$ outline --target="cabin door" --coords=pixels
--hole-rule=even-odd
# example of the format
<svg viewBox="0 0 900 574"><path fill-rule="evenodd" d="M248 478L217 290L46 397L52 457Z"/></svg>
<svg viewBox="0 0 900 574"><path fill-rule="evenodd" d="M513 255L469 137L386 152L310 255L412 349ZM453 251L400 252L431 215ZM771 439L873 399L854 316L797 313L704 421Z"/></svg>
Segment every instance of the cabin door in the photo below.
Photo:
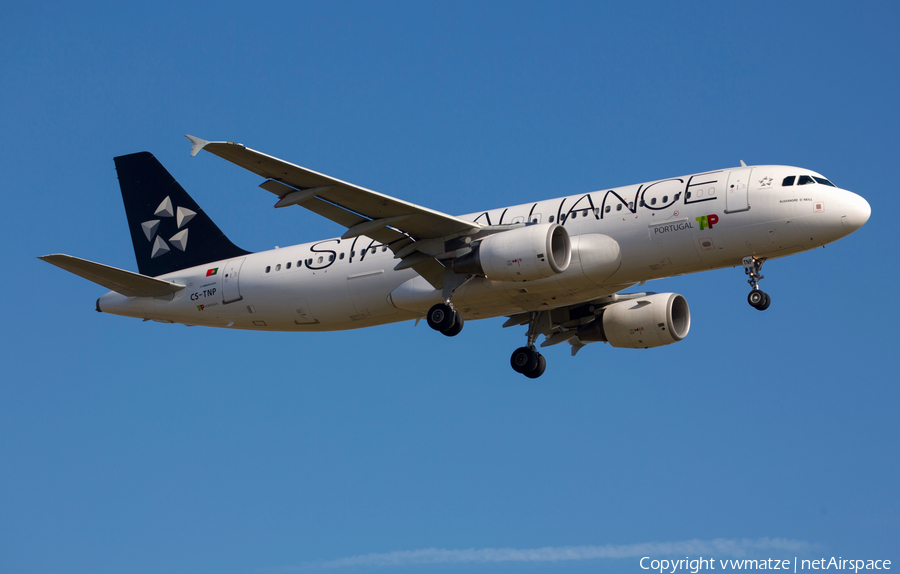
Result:
<svg viewBox="0 0 900 574"><path fill-rule="evenodd" d="M222 279L223 283L223 303L226 304L238 301L242 299L239 287L239 280L240 270L245 258L241 258L229 261L226 265L224 275Z"/></svg>
<svg viewBox="0 0 900 574"><path fill-rule="evenodd" d="M752 169L748 168L746 169L738 169L730 171L726 193L726 206L725 213L732 213L750 210L748 196L749 183Z"/></svg>

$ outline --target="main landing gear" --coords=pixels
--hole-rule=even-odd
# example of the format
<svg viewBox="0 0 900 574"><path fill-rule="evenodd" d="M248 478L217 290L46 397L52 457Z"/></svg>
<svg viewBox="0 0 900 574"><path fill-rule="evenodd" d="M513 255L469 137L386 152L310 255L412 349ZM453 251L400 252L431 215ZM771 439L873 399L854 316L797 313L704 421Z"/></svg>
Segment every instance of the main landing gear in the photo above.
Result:
<svg viewBox="0 0 900 574"><path fill-rule="evenodd" d="M535 379L541 376L546 371L546 360L536 349L534 344L538 334L537 323L541 313L531 313L527 335L527 345L517 349L512 353L510 361L512 368L517 372L523 374L528 378Z"/></svg>
<svg viewBox="0 0 900 574"><path fill-rule="evenodd" d="M532 345L527 347L521 347L515 350L512 355L510 360L512 368L517 372L523 374L527 377L533 379L540 377L544 372L546 368L546 360Z"/></svg>
<svg viewBox="0 0 900 574"><path fill-rule="evenodd" d="M759 310L766 310L769 306L771 302L770 296L759 289L758 284L764 277L760 273L762 265L766 260L766 258L758 258L751 256L743 258L742 262L744 267L745 273L749 276L748 283L751 285L752 289L748 296L748 303L753 307Z"/></svg>
<svg viewBox="0 0 900 574"><path fill-rule="evenodd" d="M527 345L516 349L511 356L510 362L513 369L529 378L534 379L540 377L546 370L546 359L536 350L535 341L540 333L538 323L540 319L549 320L547 313L533 312L528 321ZM460 333L464 324L463 318L449 300L431 307L426 316L427 322L431 328L447 336L454 336Z"/></svg>
<svg viewBox="0 0 900 574"><path fill-rule="evenodd" d="M455 336L460 333L464 325L464 321L461 315L449 301L448 302L436 304L432 306L427 315L427 322L432 329L436 330L449 337Z"/></svg>

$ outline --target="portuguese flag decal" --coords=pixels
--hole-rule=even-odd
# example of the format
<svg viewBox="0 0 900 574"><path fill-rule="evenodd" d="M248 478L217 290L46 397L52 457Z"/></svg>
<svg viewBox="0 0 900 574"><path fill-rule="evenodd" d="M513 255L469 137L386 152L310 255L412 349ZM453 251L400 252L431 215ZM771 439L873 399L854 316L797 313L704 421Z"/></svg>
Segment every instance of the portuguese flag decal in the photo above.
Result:
<svg viewBox="0 0 900 574"><path fill-rule="evenodd" d="M206 276L209 277L217 274L218 270L218 268L211 268L213 269L208 269Z"/></svg>

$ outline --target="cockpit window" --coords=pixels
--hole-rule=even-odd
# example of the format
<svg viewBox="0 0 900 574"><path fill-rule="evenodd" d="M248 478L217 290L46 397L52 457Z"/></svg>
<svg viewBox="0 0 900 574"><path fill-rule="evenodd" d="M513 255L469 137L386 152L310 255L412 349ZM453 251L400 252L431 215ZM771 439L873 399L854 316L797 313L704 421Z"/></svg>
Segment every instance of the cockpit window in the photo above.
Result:
<svg viewBox="0 0 900 574"><path fill-rule="evenodd" d="M836 187L833 183L826 179L821 177L816 177L814 176L813 178L817 183L833 187Z"/></svg>
<svg viewBox="0 0 900 574"><path fill-rule="evenodd" d="M789 186L793 186L796 176L787 176L783 181L782 186L786 187Z"/></svg>
<svg viewBox="0 0 900 574"><path fill-rule="evenodd" d="M811 176L806 175L802 175L798 177L797 185L803 185L814 184L815 182Z"/></svg>

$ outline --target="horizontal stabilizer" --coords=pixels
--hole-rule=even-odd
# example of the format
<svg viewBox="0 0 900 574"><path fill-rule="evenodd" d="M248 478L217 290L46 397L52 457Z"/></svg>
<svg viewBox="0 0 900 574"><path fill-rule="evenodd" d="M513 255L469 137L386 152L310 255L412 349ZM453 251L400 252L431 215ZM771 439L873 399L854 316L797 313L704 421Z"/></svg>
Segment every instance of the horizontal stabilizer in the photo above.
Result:
<svg viewBox="0 0 900 574"><path fill-rule="evenodd" d="M63 254L54 254L38 257L40 259L109 289L129 297L158 297L174 293L184 288L184 286L147 276Z"/></svg>

